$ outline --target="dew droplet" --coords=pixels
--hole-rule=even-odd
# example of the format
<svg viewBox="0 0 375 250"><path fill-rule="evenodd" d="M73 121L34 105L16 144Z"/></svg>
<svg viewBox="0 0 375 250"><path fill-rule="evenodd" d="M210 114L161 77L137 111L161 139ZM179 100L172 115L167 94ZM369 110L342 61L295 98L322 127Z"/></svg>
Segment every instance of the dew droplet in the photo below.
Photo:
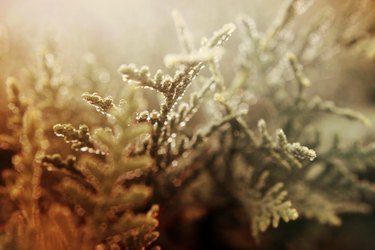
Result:
<svg viewBox="0 0 375 250"><path fill-rule="evenodd" d="M184 121L180 123L179 126L183 128L184 127L186 126L186 122Z"/></svg>
<svg viewBox="0 0 375 250"><path fill-rule="evenodd" d="M87 147L82 147L81 146L80 151L85 152L87 152L89 148Z"/></svg>

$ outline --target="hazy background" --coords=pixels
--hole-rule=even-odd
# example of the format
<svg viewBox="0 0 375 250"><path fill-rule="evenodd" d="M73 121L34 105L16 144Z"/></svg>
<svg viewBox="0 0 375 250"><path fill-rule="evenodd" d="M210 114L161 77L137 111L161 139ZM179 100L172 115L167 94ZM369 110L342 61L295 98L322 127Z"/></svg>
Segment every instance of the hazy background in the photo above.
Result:
<svg viewBox="0 0 375 250"><path fill-rule="evenodd" d="M8 30L11 47L16 43L27 48L27 51L23 51L22 57L34 53L32 48L48 39L53 39L57 41L60 48L70 60L75 60L81 57L84 52L91 51L106 59L106 63L114 67L121 63L130 62L160 66L165 53L178 51L178 43L170 14L175 9L182 13L195 36L197 44L202 36L208 36L223 24L229 22L234 22L240 14L245 14L255 19L261 31L275 18L277 12L285 1L281 0L190 0L139 0L135 1L125 0L109 0L103 1L81 0L0 0L0 25ZM310 12L321 11L323 6L339 7L344 1L324 0L317 0L315 6ZM235 44L235 39L231 39L230 48Z"/></svg>
<svg viewBox="0 0 375 250"><path fill-rule="evenodd" d="M264 31L276 17L279 10L286 1L282 0L141 0L134 1L126 0L108 0L104 1L82 0L0 0L0 105L2 113L6 105L4 93L4 81L9 75L19 76L24 68L35 66L41 45L52 42L56 45L58 58L65 72L77 75L84 56L89 51L97 56L99 64L113 73L112 81L120 81L120 76L115 72L120 64L133 62L139 65L149 65L153 73L159 68L164 68L163 58L166 53L176 53L180 50L171 15L171 10L178 10L186 20L194 36L197 47L202 36L209 36L224 24L230 22L235 22L237 17L242 14L249 16L255 20L260 31ZM351 50L341 50L339 55L313 69L309 75L314 83L313 87L321 96L333 99L341 105L358 108L366 113L372 113L375 101L375 63L359 56L346 56ZM360 0L316 0L310 9L293 25L302 30L314 16L323 12L329 6L335 14L340 15L344 4L350 2L359 4ZM227 52L221 63L225 75L229 80L235 66L234 61L240 38L240 32L236 32L225 46ZM368 12L373 14L375 9L368 8ZM0 119L0 128L4 123L4 119Z"/></svg>

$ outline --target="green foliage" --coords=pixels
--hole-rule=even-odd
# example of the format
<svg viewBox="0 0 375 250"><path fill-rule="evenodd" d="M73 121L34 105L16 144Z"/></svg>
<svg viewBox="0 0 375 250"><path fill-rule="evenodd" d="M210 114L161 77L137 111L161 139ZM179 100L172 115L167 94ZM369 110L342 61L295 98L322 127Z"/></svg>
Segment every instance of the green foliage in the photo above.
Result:
<svg viewBox="0 0 375 250"><path fill-rule="evenodd" d="M202 38L200 47L196 48L190 32L184 20L177 12L172 13L183 52L164 56L165 67L176 69L173 73L165 73L160 69L153 75L147 66L138 67L133 64L123 64L118 70L127 85L112 98L97 76L98 67L93 60L88 60L83 77L88 85L74 90L69 79L63 76L52 52L44 51L41 56L41 65L35 72L31 71L27 80L38 87L30 93L22 91L15 79L9 78L7 82L8 101L11 114L8 118L10 133L0 135L0 149L5 148L12 152L12 169L3 171L4 186L0 186L0 197L6 206L6 228L0 239L0 246L6 249L159 249L159 245L169 245L168 222L178 218L202 217L213 211L224 208L238 228L249 231L254 240L261 244L261 233L272 227L277 228L281 220L287 223L303 217L336 226L341 224L340 213L368 213L372 206L367 197L375 196L375 184L364 178L364 173L374 168L375 144L363 145L358 142L345 147L340 145L340 135L332 135L333 141L331 147L322 143L319 126L324 114L359 122L367 126L372 124L363 114L347 108L343 108L310 92L309 88L314 85L305 69L311 64L322 61L322 53L332 48L333 44L312 45L312 36L320 33L320 25L331 22L325 15L319 17L296 39L290 39L284 34L296 32L290 27L301 12L301 0L290 0L264 34L258 31L253 20L243 16L239 20L242 38L233 79L228 81L221 72L220 65L224 51L223 45L237 29L233 23L225 24L209 38ZM150 104L145 111L139 103L144 88L162 96L162 102L155 107ZM70 150L48 134L52 132L71 146ZM80 115L88 113L91 107L104 116ZM76 98L80 97L92 107L82 106ZM237 210L246 218L236 218ZM270 110L267 114L261 113L265 106ZM78 97L66 97L69 91ZM314 128L315 136L311 137L310 128ZM38 242L32 247L28 242Z"/></svg>
<svg viewBox="0 0 375 250"><path fill-rule="evenodd" d="M94 141L102 151L106 158L98 159L93 156L83 157L77 162L76 168L79 174L71 172L75 178L66 179L62 181L64 192L68 197L78 215L84 218L85 222L81 229L83 236L83 248L92 249L97 245L104 248L109 247L124 247L128 249L140 249L149 245L158 238L158 234L155 230L158 224L156 217L158 210L158 206L153 206L147 214L134 214L133 210L142 207L151 196L152 190L143 185L132 185L126 189L123 185L132 175L141 173L153 163L148 156L130 156L127 147L145 133L149 132L150 126L132 124L131 114L135 112L135 102L132 94L127 98L128 102L123 102L114 108L114 103L102 101L111 99L103 99L96 94L92 95L84 94L84 99L90 104L96 107L99 112L105 111L113 117L113 128L100 128L95 130L92 138L86 126L81 125L79 129L75 129L70 125L55 125L54 130L57 136L63 136L66 142L73 143L73 149L84 151L94 148ZM95 155L98 151L88 150ZM53 164L57 162L48 161ZM61 169L58 164L57 168Z"/></svg>

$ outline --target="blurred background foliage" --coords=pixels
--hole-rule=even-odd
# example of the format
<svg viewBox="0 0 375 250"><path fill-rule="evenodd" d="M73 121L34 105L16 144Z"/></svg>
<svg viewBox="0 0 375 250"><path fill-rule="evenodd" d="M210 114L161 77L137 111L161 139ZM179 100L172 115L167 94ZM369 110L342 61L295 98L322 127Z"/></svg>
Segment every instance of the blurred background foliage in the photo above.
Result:
<svg viewBox="0 0 375 250"><path fill-rule="evenodd" d="M243 14L254 19L260 31L264 31L275 18L284 1L280 0L207 0L203 1L195 0L163 0L159 1L151 0L127 1L115 0L101 1L79 0L52 1L48 0L0 0L0 133L8 132L6 119L9 115L5 93L5 79L12 75L23 80L20 86L32 90L37 87L31 79L34 73L43 71L43 63L49 60L58 61L58 65L53 70L68 82L76 92L66 91L65 95L79 101L81 92L94 91L115 96L122 77L116 73L119 64L132 62L138 65L149 65L152 71L163 67L162 59L165 54L179 50L178 42L170 14L175 8L184 16L196 39L208 35L221 24L234 21L239 15ZM316 0L310 8L293 24L292 29L299 30L316 14L328 11L335 17L333 28L323 31L325 39L334 39L339 46L333 47L326 59L308 68L306 73L314 83L309 91L331 99L341 106L350 107L365 113L375 125L375 9L375 1L339 0ZM259 249L375 249L375 241L372 236L375 223L375 213L368 215L344 215L343 226L335 228L304 220L282 225L277 229L272 229L266 232ZM359 125L329 117L318 124L325 134L341 133L343 143L349 143L361 137L365 142L375 140L375 129L373 125L366 131ZM240 33L236 31L226 46L226 52L222 60L221 67L224 77L231 79L236 65L235 57L240 39ZM204 221L198 221L196 225L202 238L197 241L206 243L201 249L208 249L213 246L217 249L232 248L209 241L216 238L209 233L216 232L212 225L220 226L220 221L210 222L211 217L205 217ZM92 124L103 124L102 120L88 111L85 115L66 113L64 117L48 121L45 127L51 127L60 121L72 121L72 117L76 117L75 124L88 121ZM236 247L243 245L243 250L249 245L249 236L236 233L231 234L230 229L223 237L235 237ZM2 165L10 164L10 152L2 151L0 158ZM49 151L64 150L69 148L57 141ZM101 86L94 90L86 89L94 82ZM361 9L361 2L366 2L365 8ZM375 180L375 172L368 179ZM65 106L57 104L56 110ZM49 51L53 51L54 57L49 56ZM71 105L80 105L78 101ZM89 74L91 69L96 74Z"/></svg>
<svg viewBox="0 0 375 250"><path fill-rule="evenodd" d="M254 19L260 31L264 31L274 19L284 0L255 0L247 1L237 0L233 3L225 0L211 1L201 1L197 0L185 1L164 0L160 1L147 0L133 1L110 0L105 2L84 0L77 1L23 0L6 1L2 0L0 4L0 52L1 80L10 75L19 75L25 66L35 65L37 53L42 44L50 43L55 45L59 60L65 71L79 75L80 66L88 53L93 53L100 65L113 73L121 63L128 62L150 66L155 69L160 68L163 64L162 59L165 54L178 50L178 40L175 35L170 14L172 10L177 9L183 14L196 38L208 35L218 24L235 20L239 15L244 14ZM340 103L351 102L355 105L373 101L375 93L373 86L374 72L374 19L372 14L374 1L370 0L365 10L366 15L360 14L350 31L354 36L340 42L346 45L348 49L341 50L338 55L319 65L318 75L310 74L311 79L319 78L319 82L315 85L322 95L330 96L335 95ZM294 25L297 29L307 25L305 21L328 9L344 21L359 6L361 1L347 0L316 0L309 10ZM240 35L237 31L226 47L227 51L222 69L227 76L233 72L233 62ZM325 36L342 31L339 22L335 30L329 30ZM119 76L115 74L111 80L119 80ZM2 87L1 98L4 91Z"/></svg>

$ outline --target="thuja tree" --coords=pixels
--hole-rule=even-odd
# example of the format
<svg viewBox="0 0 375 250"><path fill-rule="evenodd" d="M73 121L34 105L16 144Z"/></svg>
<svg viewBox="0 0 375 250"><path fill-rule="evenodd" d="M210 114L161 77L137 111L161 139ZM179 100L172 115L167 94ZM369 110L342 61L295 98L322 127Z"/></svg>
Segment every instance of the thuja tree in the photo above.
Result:
<svg viewBox="0 0 375 250"><path fill-rule="evenodd" d="M372 207L367 197L374 197L375 185L362 177L363 173L374 168L375 144L362 145L358 140L349 146L341 147L339 134L332 134L332 145L323 145L318 124L324 113L370 126L370 121L362 114L311 94L308 89L313 83L303 68L323 60L323 54L334 47L340 39L324 38L321 31L335 24L326 13L311 22L301 33L290 26L301 12L301 1L291 0L284 6L273 24L263 33L257 30L255 22L245 16L239 18L236 25L229 22L208 38L202 38L198 48L185 22L178 12L173 15L182 52L165 56L164 61L169 73L125 63L118 70L124 82L119 94L121 101L105 95L104 83L96 80L94 67L82 77L90 84L80 90L83 101L66 99L65 91L77 92L67 78L61 77L51 53L42 54L42 67L28 78L39 86L33 93L24 92L13 77L7 81L9 107L12 113L8 118L11 133L0 136L1 148L13 151L12 168L2 172L5 185L0 188L4 226L0 240L1 246L6 249L155 249L170 249L213 248L202 238L208 235L234 249L262 244L262 233L271 227L277 228L281 221L287 222L305 218L336 226L341 224L340 213L368 213ZM220 69L225 43L238 28L242 37L233 79L225 79ZM141 95L146 91L152 91L162 101L157 105L137 105L148 101ZM83 115L77 118L77 111L85 112L91 109L97 110L96 119ZM47 135L52 132L70 146L69 150L58 140ZM230 235L238 235L251 240L229 240ZM313 43L315 36L322 36L321 43ZM287 34L293 34L297 39L291 39Z"/></svg>

